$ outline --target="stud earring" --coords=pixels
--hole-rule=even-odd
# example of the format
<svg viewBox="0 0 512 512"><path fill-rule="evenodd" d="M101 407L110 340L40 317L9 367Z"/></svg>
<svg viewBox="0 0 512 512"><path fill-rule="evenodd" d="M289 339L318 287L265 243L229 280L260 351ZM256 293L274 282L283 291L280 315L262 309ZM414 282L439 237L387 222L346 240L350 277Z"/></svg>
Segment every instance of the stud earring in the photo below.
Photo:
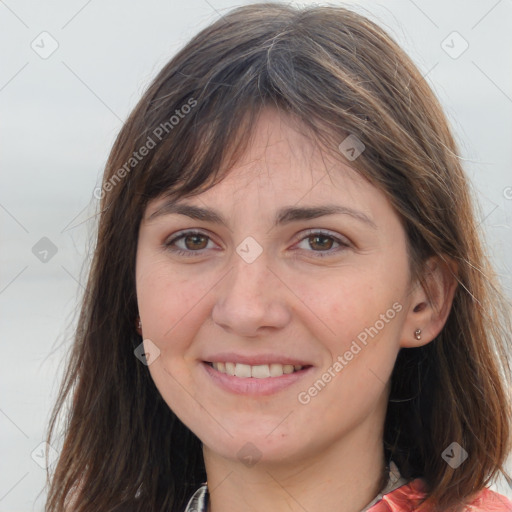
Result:
<svg viewBox="0 0 512 512"><path fill-rule="evenodd" d="M416 329L414 335L416 340L421 340L421 329Z"/></svg>
<svg viewBox="0 0 512 512"><path fill-rule="evenodd" d="M140 319L139 318L138 324L138 328L141 329L142 327L142 323Z"/></svg>

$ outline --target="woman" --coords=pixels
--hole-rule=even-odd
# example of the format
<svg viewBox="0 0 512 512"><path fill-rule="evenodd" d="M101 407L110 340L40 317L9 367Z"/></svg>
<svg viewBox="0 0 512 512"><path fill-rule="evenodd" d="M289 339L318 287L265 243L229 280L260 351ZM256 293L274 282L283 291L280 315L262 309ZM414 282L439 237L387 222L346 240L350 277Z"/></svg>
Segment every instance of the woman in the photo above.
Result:
<svg viewBox="0 0 512 512"><path fill-rule="evenodd" d="M510 447L510 405L507 397L509 321L477 233L468 184L459 161L457 149L438 101L412 62L384 31L366 18L343 8L318 7L301 10L278 4L258 4L236 9L200 33L164 67L127 120L113 147L103 178L98 239L72 355L50 428L49 441L66 398L72 398L63 448L51 484L46 510L257 511L503 511L512 509L511 501L485 487L502 469Z"/></svg>

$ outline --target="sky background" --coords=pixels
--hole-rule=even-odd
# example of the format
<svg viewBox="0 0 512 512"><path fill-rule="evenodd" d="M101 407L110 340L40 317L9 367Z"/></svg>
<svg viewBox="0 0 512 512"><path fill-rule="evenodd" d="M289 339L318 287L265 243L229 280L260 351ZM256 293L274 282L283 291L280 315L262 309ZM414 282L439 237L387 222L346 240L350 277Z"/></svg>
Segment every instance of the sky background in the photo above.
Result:
<svg viewBox="0 0 512 512"><path fill-rule="evenodd" d="M0 512L43 510L45 474L39 454L58 387L90 256L97 204L93 191L100 184L103 168L115 136L154 75L194 34L233 7L253 3L210 0L123 2L119 0L57 0L45 2L7 0L0 2L0 100L1 174L0 199L1 255L0 278L0 332L3 356L0 360ZM480 202L480 223L507 295L512 298L512 148L512 0L440 1L389 0L384 2L329 2L354 8L387 29L417 64L441 100L459 143L466 168ZM503 481L493 488L512 497L512 489Z"/></svg>

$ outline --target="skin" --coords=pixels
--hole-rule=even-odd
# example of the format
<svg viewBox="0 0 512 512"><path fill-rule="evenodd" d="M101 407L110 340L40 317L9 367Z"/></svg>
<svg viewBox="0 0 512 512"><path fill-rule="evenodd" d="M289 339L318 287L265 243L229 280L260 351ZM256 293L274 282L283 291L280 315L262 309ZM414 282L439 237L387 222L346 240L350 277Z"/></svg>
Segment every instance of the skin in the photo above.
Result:
<svg viewBox="0 0 512 512"><path fill-rule="evenodd" d="M143 336L160 349L160 354L148 368L160 394L177 415L203 442L211 511L359 511L377 495L385 463L382 450L383 428L389 390L389 380L399 349L428 343L438 334L449 312L454 286L438 262L430 262L432 304L422 288L410 280L406 235L398 216L384 194L353 171L348 165L330 159L313 141L293 130L293 125L270 109L262 113L247 151L222 182L200 195L179 200L184 204L213 208L227 219L227 226L174 213L148 218L166 202L160 197L149 203L140 227L136 269L137 294ZM202 361L208 355L228 351L250 355L266 353L299 357L314 366L308 374L287 388L269 396L242 396L219 388L205 372ZM397 302L401 308L357 354L305 405L297 397L327 372L364 329L372 326ZM318 206L327 204L343 205L366 215L373 225L347 214L328 215L273 227L274 212L284 206ZM259 257L249 264L235 250L248 235L263 248ZM187 229L199 229L205 237L190 237L165 245L175 234ZM237 455L244 446L258 461L249 465ZM189 257L171 252L172 247L194 253ZM318 239L307 230L329 232ZM422 340L415 340L414 330L422 328Z"/></svg>

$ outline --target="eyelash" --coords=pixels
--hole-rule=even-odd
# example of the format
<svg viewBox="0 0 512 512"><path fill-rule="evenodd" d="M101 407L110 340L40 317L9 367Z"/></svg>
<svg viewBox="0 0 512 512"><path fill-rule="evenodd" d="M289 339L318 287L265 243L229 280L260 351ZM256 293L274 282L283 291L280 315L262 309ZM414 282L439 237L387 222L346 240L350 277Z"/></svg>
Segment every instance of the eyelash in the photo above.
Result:
<svg viewBox="0 0 512 512"><path fill-rule="evenodd" d="M178 235L167 241L164 244L167 250L179 256L192 257L202 255L206 249L202 249L198 251L186 250L170 247L177 241L192 236L196 236L198 235L206 237L210 242L211 238L203 232L194 230L180 232ZM315 253L315 256L320 258L327 257L342 251L351 246L348 242L331 234L331 233L320 230L309 230L304 237L299 240L299 243L315 235L319 235L331 239L340 246L334 250L322 251L306 251Z"/></svg>

